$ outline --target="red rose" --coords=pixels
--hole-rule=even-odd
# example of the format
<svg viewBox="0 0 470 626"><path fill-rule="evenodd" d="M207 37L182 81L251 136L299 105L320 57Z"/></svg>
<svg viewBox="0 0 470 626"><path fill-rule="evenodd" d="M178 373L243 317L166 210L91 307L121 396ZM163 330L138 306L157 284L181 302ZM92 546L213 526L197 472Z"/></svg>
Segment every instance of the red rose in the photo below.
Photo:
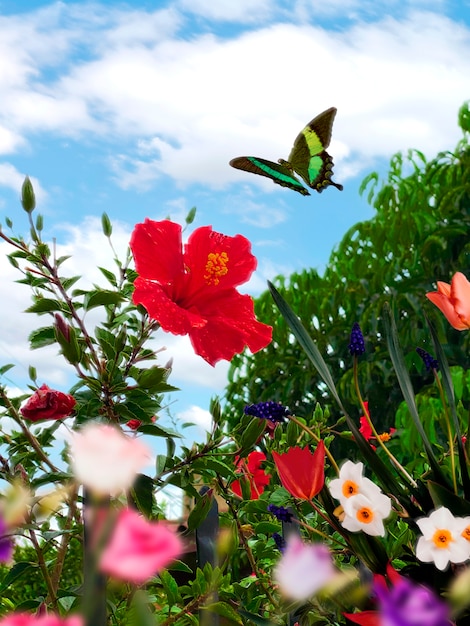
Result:
<svg viewBox="0 0 470 626"><path fill-rule="evenodd" d="M69 416L73 411L76 401L72 396L49 388L46 384L43 384L29 399L26 403L19 411L25 419L35 422L50 419L56 420Z"/></svg>

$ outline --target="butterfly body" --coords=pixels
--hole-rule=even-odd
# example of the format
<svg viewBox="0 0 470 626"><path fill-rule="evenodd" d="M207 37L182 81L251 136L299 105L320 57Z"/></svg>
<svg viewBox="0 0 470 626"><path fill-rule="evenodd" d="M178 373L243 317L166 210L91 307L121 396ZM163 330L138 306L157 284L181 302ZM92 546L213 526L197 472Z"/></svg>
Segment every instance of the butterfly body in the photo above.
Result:
<svg viewBox="0 0 470 626"><path fill-rule="evenodd" d="M304 195L311 195L294 174L299 175L306 185L320 193L330 185L342 190L343 186L331 180L333 173L333 159L326 151L331 139L332 126L336 112L336 108L330 108L313 119L299 134L295 140L293 147L287 160L279 159L277 163L256 157L238 157L229 161L232 167L267 177L277 184L288 187Z"/></svg>

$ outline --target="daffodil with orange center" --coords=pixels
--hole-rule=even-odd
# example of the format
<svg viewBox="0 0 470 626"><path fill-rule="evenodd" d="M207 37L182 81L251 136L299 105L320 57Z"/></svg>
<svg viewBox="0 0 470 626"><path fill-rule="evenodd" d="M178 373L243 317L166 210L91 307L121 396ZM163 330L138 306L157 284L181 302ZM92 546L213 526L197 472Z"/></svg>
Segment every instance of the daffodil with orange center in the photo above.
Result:
<svg viewBox="0 0 470 626"><path fill-rule="evenodd" d="M453 327L458 330L463 330L470 329L470 283L462 272L456 272L453 277L450 284L439 281L437 283L437 292L428 292L425 296L439 308Z"/></svg>
<svg viewBox="0 0 470 626"><path fill-rule="evenodd" d="M133 303L142 305L147 311L150 318L157 321L164 330L177 335L188 335L195 351L212 365L222 359L229 360L247 347L254 353L265 347L271 340L272 328L255 320L253 299L248 295L240 294L235 288L249 279L257 264L256 258L251 254L250 243L242 234L231 237L213 231L211 226L198 228L192 233L183 249L181 226L168 220L156 221L146 219L144 223L137 224L132 234L130 243L138 276L134 283Z"/></svg>
<svg viewBox="0 0 470 626"><path fill-rule="evenodd" d="M439 570L445 570L449 563L462 563L470 558L470 542L467 538L466 528L468 524L465 518L454 517L452 513L445 507L440 507L434 511L427 517L417 520L417 524L422 533L417 543L416 550L416 555L419 560L426 562L433 562Z"/></svg>
<svg viewBox="0 0 470 626"><path fill-rule="evenodd" d="M373 499L375 495L381 493L380 488L374 483L363 475L364 466L362 462L355 463L348 460L341 466L340 470L339 477L330 481L328 486L332 496L340 501L343 508L350 497L361 494Z"/></svg>

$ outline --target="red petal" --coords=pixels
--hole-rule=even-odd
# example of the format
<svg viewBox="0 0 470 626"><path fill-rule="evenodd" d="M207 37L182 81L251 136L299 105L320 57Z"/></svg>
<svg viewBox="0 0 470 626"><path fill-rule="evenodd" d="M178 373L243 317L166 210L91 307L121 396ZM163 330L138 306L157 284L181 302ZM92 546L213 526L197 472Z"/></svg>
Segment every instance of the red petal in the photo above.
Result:
<svg viewBox="0 0 470 626"><path fill-rule="evenodd" d="M211 226L197 228L189 238L185 247L184 258L185 265L189 268L191 275L191 281L200 286L209 287L212 283L207 277L207 266L209 254L226 254L226 273L217 275L219 282L214 286L218 289L225 289L235 287L249 280L257 264L256 258L251 253L251 243L241 235L231 237L212 231Z"/></svg>
<svg viewBox="0 0 470 626"><path fill-rule="evenodd" d="M351 621L358 624L362 626L380 626L380 615L378 611L363 611L359 613L343 613L343 615Z"/></svg>
<svg viewBox="0 0 470 626"><path fill-rule="evenodd" d="M247 347L254 353L265 347L272 339L272 328L256 320L254 313L254 307L252 297L245 295L241 295L234 289L220 293L200 304L199 310L201 316L208 321L205 326L192 329L189 334L195 352L201 356L212 365L221 359L230 360Z"/></svg>
<svg viewBox="0 0 470 626"><path fill-rule="evenodd" d="M144 305L150 317L159 322L163 330L178 335L184 335L190 333L193 328L198 327L202 327L206 324L206 320L195 312L191 312L181 307L176 303L167 295L166 290L157 283L138 277L134 283L133 303Z"/></svg>
<svg viewBox="0 0 470 626"><path fill-rule="evenodd" d="M184 275L184 266L181 236L182 229L180 225L167 220L157 221L146 219L144 223L137 224L131 236L130 245L134 258L137 273L144 278L157 281L163 284L171 282Z"/></svg>
<svg viewBox="0 0 470 626"><path fill-rule="evenodd" d="M273 456L280 478L281 482L285 489L295 497L308 500L312 499L322 489L324 482L324 459L325 453L323 441L320 441L314 454L307 448L294 447L289 449L288 453L280 454L274 451Z"/></svg>

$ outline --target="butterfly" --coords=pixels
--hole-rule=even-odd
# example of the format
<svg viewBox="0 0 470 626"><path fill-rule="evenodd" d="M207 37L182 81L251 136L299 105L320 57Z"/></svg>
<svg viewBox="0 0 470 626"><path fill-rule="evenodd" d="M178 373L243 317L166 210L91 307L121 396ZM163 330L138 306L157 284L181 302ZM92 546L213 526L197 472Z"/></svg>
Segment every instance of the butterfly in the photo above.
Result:
<svg viewBox="0 0 470 626"><path fill-rule="evenodd" d="M326 110L317 116L300 132L295 141L287 161L280 158L277 163L257 157L245 156L234 158L229 162L232 167L270 178L275 183L290 188L304 195L311 195L295 175L300 176L307 186L321 193L327 186L332 185L341 191L343 186L331 180L333 173L333 158L325 151L330 142L333 123L337 109L332 107Z"/></svg>

